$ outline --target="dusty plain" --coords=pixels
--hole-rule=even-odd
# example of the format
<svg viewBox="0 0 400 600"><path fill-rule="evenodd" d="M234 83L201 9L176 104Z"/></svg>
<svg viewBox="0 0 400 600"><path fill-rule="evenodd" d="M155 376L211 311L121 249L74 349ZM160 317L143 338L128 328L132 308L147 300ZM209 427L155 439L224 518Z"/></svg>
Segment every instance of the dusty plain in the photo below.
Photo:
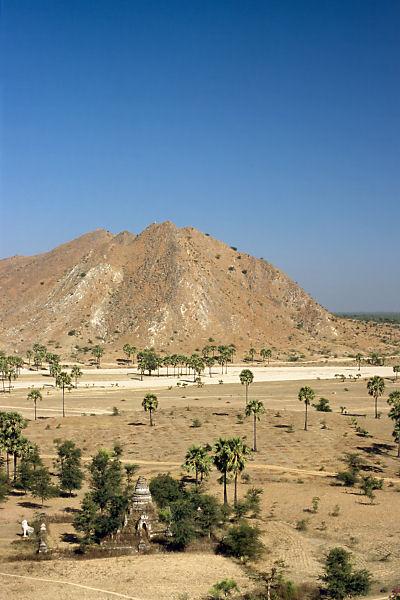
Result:
<svg viewBox="0 0 400 600"><path fill-rule="evenodd" d="M357 367L287 367L279 372L273 367L254 367L255 381L250 387L249 396L263 401L267 411L258 424L258 451L247 465L250 483L241 483L238 490L241 497L251 485L263 488L261 519L257 521L267 550L257 568L264 571L278 559L284 561L286 576L298 582L317 582L324 553L339 544L352 552L358 565L369 569L374 575L373 598L382 597L381 589L400 583L400 464L391 435L392 427L387 415L386 399L391 390L400 389L400 380L394 381L391 368L362 367L360 381L334 379L335 373L358 374ZM30 387L46 385L36 421L30 420L25 435L38 444L49 466L55 454L54 438L75 440L88 460L100 447L111 448L116 440L124 446L123 460L139 464L139 474L149 478L160 471L179 476L186 449L193 443L213 443L219 436L244 435L248 444L252 444L252 421L244 417L244 387L237 383L239 367L229 367L227 376L214 368L213 378L204 377L205 387L197 388L185 374L178 380L172 377L146 377L140 382L135 370L87 370L76 388L66 394L66 419L61 417L61 392L51 387L54 380L42 372L23 372L11 393L0 394L0 409L15 409L31 420L34 413L26 398ZM192 600L201 599L216 580L233 577L244 591L252 585L242 565L197 547L184 553L117 557L86 560L72 559L68 553L74 546L71 510L79 506L84 490L73 498L56 498L45 502L45 512L60 521L51 523L51 543L54 550L64 552L62 560L30 561L12 561L21 550L20 523L24 516L29 521L40 508L33 497L14 495L0 507L0 573L34 578L25 579L0 575L0 598L37 600L124 597L139 600L177 600L185 594ZM357 489L335 486L334 474L345 467L342 458L345 452L358 452L367 462L372 473L386 481L372 504ZM304 432L304 406L296 398L301 385L311 385L319 397L329 398L333 413L322 413L309 409L309 430ZM367 394L366 380L372 373L385 376L385 395L379 402L380 419L373 419L373 399ZM155 389L160 406L155 416L156 426L151 429L141 406L144 392ZM353 428L351 415L341 415L342 406L357 416L358 423L369 432L370 437L360 437ZM206 485L206 490L222 499L222 491L214 471ZM308 511L314 496L321 498L317 514ZM306 531L299 531L295 525L306 518ZM192 427L195 418L202 422L200 427ZM113 407L118 409L119 415L112 416ZM338 505L340 514L332 516ZM229 500L234 492L229 485Z"/></svg>

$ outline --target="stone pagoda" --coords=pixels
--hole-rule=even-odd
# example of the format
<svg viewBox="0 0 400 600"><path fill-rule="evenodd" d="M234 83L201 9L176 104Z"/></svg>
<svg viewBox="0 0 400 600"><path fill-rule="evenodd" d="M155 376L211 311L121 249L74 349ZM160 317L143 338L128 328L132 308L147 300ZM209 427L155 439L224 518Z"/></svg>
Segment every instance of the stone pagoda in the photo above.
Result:
<svg viewBox="0 0 400 600"><path fill-rule="evenodd" d="M149 548L151 539L155 534L154 528L158 525L157 513L152 501L152 497L150 491L147 481L144 477L140 476L135 485L124 521L124 525L114 538L112 545L121 548L135 548L140 552L145 551Z"/></svg>

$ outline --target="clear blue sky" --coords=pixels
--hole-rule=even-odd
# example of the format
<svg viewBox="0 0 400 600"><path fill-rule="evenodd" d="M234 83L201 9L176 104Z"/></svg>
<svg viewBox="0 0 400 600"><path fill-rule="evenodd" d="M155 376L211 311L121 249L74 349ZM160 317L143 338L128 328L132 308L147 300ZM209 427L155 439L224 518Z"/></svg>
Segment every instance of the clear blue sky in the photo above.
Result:
<svg viewBox="0 0 400 600"><path fill-rule="evenodd" d="M172 220L179 226L192 225L255 255L264 257L283 269L331 310L400 310L400 2L396 0L262 0L163 0L2 0L2 75L0 256L38 253L96 227L137 232L153 221Z"/></svg>

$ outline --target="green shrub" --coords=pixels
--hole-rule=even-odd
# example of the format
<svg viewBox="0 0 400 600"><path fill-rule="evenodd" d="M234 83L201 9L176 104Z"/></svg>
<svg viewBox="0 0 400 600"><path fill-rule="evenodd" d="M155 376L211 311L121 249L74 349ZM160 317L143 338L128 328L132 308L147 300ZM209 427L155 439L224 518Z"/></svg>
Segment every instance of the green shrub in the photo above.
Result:
<svg viewBox="0 0 400 600"><path fill-rule="evenodd" d="M323 412L332 412L329 401L328 399L321 397L318 402L318 403L313 404L313 405L316 410L316 411Z"/></svg>
<svg viewBox="0 0 400 600"><path fill-rule="evenodd" d="M218 551L223 555L230 556L246 560L256 560L262 555L265 549L260 537L260 532L259 528L250 526L246 522L238 524L240 525L230 527L227 534L223 538L218 547Z"/></svg>
<svg viewBox="0 0 400 600"><path fill-rule="evenodd" d="M173 478L168 474L160 474L151 479L149 486L150 491L154 500L161 509L173 502L183 498L183 492L178 481Z"/></svg>
<svg viewBox="0 0 400 600"><path fill-rule="evenodd" d="M357 483L358 479L357 472L353 470L349 469L350 470L339 472L337 473L336 478L339 481L346 487L352 487Z"/></svg>
<svg viewBox="0 0 400 600"><path fill-rule="evenodd" d="M366 570L354 570L351 559L351 554L342 548L333 548L326 557L325 564L324 574L321 578L325 585L325 592L328 597L338 600L343 600L348 597L363 595L367 595L371 586L371 574Z"/></svg>

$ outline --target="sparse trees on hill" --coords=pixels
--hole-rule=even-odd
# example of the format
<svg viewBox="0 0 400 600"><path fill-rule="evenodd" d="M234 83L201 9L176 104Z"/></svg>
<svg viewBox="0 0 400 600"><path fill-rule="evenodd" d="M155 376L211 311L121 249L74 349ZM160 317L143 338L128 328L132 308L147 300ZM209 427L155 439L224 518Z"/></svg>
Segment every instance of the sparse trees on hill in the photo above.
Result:
<svg viewBox="0 0 400 600"><path fill-rule="evenodd" d="M304 386L299 390L298 397L299 401L304 403L305 407L305 419L304 430L307 431L308 427L308 407L315 398L315 393L313 389L308 386Z"/></svg>
<svg viewBox="0 0 400 600"><path fill-rule="evenodd" d="M246 406L248 402L248 390L249 386L253 383L254 379L254 376L251 370L247 369L243 369L240 374L239 377L241 384L245 386L245 394Z"/></svg>
<svg viewBox="0 0 400 600"><path fill-rule="evenodd" d="M143 406L145 412L149 412L150 426L154 426L153 419L153 412L157 411L158 405L158 400L156 395L149 393L147 393L142 402L142 406Z"/></svg>
<svg viewBox="0 0 400 600"><path fill-rule="evenodd" d="M42 399L42 395L39 389L32 389L28 394L27 399L33 401L34 405L34 420L37 420L37 400L41 401Z"/></svg>
<svg viewBox="0 0 400 600"><path fill-rule="evenodd" d="M256 452L257 450L257 421L260 420L261 415L265 413L265 409L263 403L260 401L253 399L248 402L245 413L247 417L253 416L253 451Z"/></svg>
<svg viewBox="0 0 400 600"><path fill-rule="evenodd" d="M385 384L383 378L379 376L375 376L368 380L367 384L368 394L374 398L375 410L375 418L378 418L378 397L382 396L385 388Z"/></svg>

